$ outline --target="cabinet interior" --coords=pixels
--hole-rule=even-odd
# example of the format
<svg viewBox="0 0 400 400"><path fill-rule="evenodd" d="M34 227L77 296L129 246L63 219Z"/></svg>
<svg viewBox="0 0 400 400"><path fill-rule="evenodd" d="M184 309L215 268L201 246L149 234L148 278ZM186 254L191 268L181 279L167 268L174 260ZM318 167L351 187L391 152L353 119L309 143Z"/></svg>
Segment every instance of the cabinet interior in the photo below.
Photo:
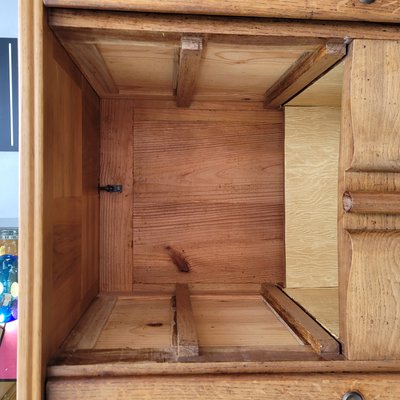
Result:
<svg viewBox="0 0 400 400"><path fill-rule="evenodd" d="M45 57L48 73L46 107L51 118L47 124L53 135L53 200L52 292L54 297L75 290L75 299L62 303L54 318L61 321L51 346L49 376L62 376L76 366L112 362L188 362L329 360L341 359L338 322L337 193L342 80L346 43L317 37L290 38L191 33L176 31L157 17L149 15L146 27L135 20L137 14L49 9ZM122 193L98 192L98 186L123 185ZM70 167L80 168L78 182Z"/></svg>

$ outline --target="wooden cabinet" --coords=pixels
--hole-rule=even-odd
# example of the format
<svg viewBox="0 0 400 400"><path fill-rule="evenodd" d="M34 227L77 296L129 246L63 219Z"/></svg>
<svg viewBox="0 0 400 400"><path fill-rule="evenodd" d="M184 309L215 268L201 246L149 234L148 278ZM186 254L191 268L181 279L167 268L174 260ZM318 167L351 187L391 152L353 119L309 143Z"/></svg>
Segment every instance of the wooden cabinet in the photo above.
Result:
<svg viewBox="0 0 400 400"><path fill-rule="evenodd" d="M281 396L290 399L342 399L347 392L357 392L365 399L396 399L400 394L400 345L399 164L400 26L381 22L399 22L392 6L353 4L352 13L335 4L301 7L300 1L267 8L242 2L192 2L186 6L168 1L158 5L143 1L93 1L51 0L21 4L21 299L18 393L20 399L120 398L271 399ZM270 20L265 17L307 18L312 13L316 17L351 21ZM351 22L354 18L373 22Z"/></svg>

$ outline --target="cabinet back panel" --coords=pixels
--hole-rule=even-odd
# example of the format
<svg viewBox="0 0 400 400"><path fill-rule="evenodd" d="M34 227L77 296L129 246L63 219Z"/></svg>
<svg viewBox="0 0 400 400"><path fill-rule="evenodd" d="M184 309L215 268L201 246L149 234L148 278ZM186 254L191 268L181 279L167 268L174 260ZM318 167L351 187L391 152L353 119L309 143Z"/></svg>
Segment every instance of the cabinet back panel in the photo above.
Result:
<svg viewBox="0 0 400 400"><path fill-rule="evenodd" d="M127 190L120 199L126 206L126 210L119 209L124 226L128 226L131 217L128 197L133 205L133 263L119 262L120 258L132 253L127 232L121 233L120 238L111 238L115 233L112 224L102 226L103 248L117 254L118 267L111 262L101 268L108 275L132 277L131 283L162 284L181 282L198 283L239 283L284 282L283 137L283 114L277 111L245 111L133 108L132 104L126 119L133 122L118 129L118 120L103 116L103 136L105 123L116 133L101 142L108 147L113 146L115 152L126 152L130 142L129 137L133 137L133 158L110 156L107 161L115 164L101 167L114 172L117 183L127 184ZM104 285L101 289L113 291L127 290L127 279L121 279L113 284ZM108 199L102 202L102 215L117 212ZM129 189L133 162L133 195ZM113 104L114 100L104 100L104 104ZM104 198L119 195L105 194ZM102 155L109 150L102 148ZM112 248L108 243L113 240Z"/></svg>

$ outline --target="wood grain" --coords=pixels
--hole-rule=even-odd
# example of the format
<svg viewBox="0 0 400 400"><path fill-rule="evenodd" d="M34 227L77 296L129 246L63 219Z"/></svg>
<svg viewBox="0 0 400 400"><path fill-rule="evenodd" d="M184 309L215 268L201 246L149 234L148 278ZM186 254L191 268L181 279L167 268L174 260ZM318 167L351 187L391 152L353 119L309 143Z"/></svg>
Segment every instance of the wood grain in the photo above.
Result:
<svg viewBox="0 0 400 400"><path fill-rule="evenodd" d="M305 53L281 76L277 82L266 91L265 95L264 106L270 108L274 108L279 107L290 100L325 73L346 55L346 44L338 42L328 42L322 46L311 54Z"/></svg>
<svg viewBox="0 0 400 400"><path fill-rule="evenodd" d="M100 3L94 0L44 0L45 4L50 7L107 9L111 10L170 13L241 16L260 17L306 19L370 21L389 22L400 22L398 11L398 6L396 2L390 3L378 2L374 4L364 4L360 2L339 2L332 0L322 2L301 0L287 1L280 0L268 5L262 2L231 0L216 1L216 0L181 2L176 0L168 0L156 5L151 0L141 0L133 2L128 0L107 0Z"/></svg>
<svg viewBox="0 0 400 400"><path fill-rule="evenodd" d="M131 102L126 100L103 100L101 106L101 165L100 182L102 186L109 184L123 184L123 192L119 194L102 192L100 196L100 223L102 227L100 234L100 291L130 291L133 283L133 263L132 244L133 238L132 203L133 181L132 173L133 167L133 108Z"/></svg>
<svg viewBox="0 0 400 400"><path fill-rule="evenodd" d="M266 346L291 346L293 351L305 346L299 339L274 313L264 302L260 295L237 296L229 296L221 294L216 296L206 295L192 296L193 311L197 329L200 346L215 348L222 346L242 347L249 346L259 351Z"/></svg>
<svg viewBox="0 0 400 400"><path fill-rule="evenodd" d="M377 192L345 192L343 195L343 207L346 212L361 213L390 214L400 214L400 193L392 192L393 193Z"/></svg>
<svg viewBox="0 0 400 400"><path fill-rule="evenodd" d="M358 40L353 43L353 56L347 61L351 63L349 76L351 97L349 104L352 121L349 127L354 140L354 150L350 168L359 171L400 171L400 159L399 154L400 138L398 134L400 127L400 119L398 115L400 93L398 72L400 67L400 41L366 41ZM381 135L384 131L384 141ZM369 60L376 60L372 64ZM369 115L366 121L365 115Z"/></svg>
<svg viewBox="0 0 400 400"><path fill-rule="evenodd" d="M94 377L105 376L111 376L116 377L120 376L161 375L181 375L220 374L270 374L297 373L301 370L303 374L314 373L331 373L335 372L348 373L371 373L400 372L400 363L396 361L353 361L341 360L329 361L317 360L299 361L272 361L268 360L258 361L246 361L237 359L233 361L219 360L215 362L167 363L141 362L111 363L93 364L85 363L70 365L65 364L48 366L47 371L48 378Z"/></svg>
<svg viewBox="0 0 400 400"><path fill-rule="evenodd" d="M316 107L305 108L301 107L285 107L285 190L286 226L285 230L286 252L286 287L337 287L338 272L337 249L337 232L336 228L337 214L337 197L338 159L341 110L336 108Z"/></svg>
<svg viewBox="0 0 400 400"><path fill-rule="evenodd" d="M88 87L81 74L49 29L41 5L21 4L21 47L20 57L26 67L21 70L21 107L24 111L21 123L22 134L21 145L21 185L23 197L21 201L20 261L29 268L21 270L20 283L22 290L20 300L20 322L18 372L18 398L41 399L43 394L44 370L46 362L54 353L78 320L98 290L97 275L90 262L95 261L98 248L96 237L91 237L89 232L99 230L95 216L99 201L92 196L90 180L98 170L97 158L98 130L93 118L98 108L98 98ZM90 202L93 210L90 216L81 205ZM35 332L31 336L25 332Z"/></svg>
<svg viewBox="0 0 400 400"><path fill-rule="evenodd" d="M69 335L62 347L63 351L83 349L93 349L108 319L114 308L116 301L116 297L106 296L101 296L96 298L82 317L77 325Z"/></svg>
<svg viewBox="0 0 400 400"><path fill-rule="evenodd" d="M326 329L337 338L339 337L339 303L338 288L332 287L327 288L288 288L284 289L285 292L320 323Z"/></svg>
<svg viewBox="0 0 400 400"><path fill-rule="evenodd" d="M256 400L275 399L283 396L289 400L296 400L300 399L312 400L321 396L334 399L341 398L348 390L357 390L364 394L366 398L388 400L392 400L400 395L399 374L293 374L289 375L221 375L197 377L140 377L79 379L63 380L49 380L47 384L47 399L66 400L75 399L80 396L86 399L107 400L111 398L128 399L136 398L147 399L162 398L166 400L174 400L184 398L207 400L213 398L236 400L249 399Z"/></svg>
<svg viewBox="0 0 400 400"><path fill-rule="evenodd" d="M398 337L400 330L400 293L398 289L398 283L400 279L400 233L395 233L377 232L373 233L354 233L350 235L352 246L352 259L348 285L347 305L347 335L345 339L347 344L347 355L348 359L369 360L387 360L400 358L400 349ZM358 295L363 292L363 296Z"/></svg>
<svg viewBox="0 0 400 400"><path fill-rule="evenodd" d="M312 346L312 348L319 354L328 353L339 354L340 350L338 342L331 336L314 320L308 315L282 291L274 285L267 284L263 284L261 292L266 300L300 337Z"/></svg>
<svg viewBox="0 0 400 400"><path fill-rule="evenodd" d="M157 298L119 298L96 343L95 349L101 350L124 349L144 349L163 350L172 347L172 319L171 298L166 296Z"/></svg>
<svg viewBox="0 0 400 400"><path fill-rule="evenodd" d="M139 33L143 39L145 36L154 38L155 32L163 32L164 37L169 37L173 32L175 39L181 38L175 34L195 35L206 35L212 37L230 35L229 41L238 43L242 40L248 40L249 35L255 37L262 43L264 38L292 38L288 40L282 39L288 44L294 38L303 37L312 42L321 44L320 38L331 39L355 38L396 40L400 39L400 28L395 25L387 25L368 23L356 23L333 21L295 21L267 20L251 18L234 18L199 16L192 16L188 15L183 18L179 15L148 14L123 12L115 12L111 13L86 10L64 10L54 9L50 11L49 21L52 28L61 33L60 28L75 28L65 30L64 34L74 35L84 33L86 37L90 37L90 31L95 30L94 38L103 32L111 35L118 32L119 38L127 38Z"/></svg>
<svg viewBox="0 0 400 400"><path fill-rule="evenodd" d="M177 105L180 107L189 107L191 103L196 87L196 82L200 67L201 57L202 57L203 43L201 38L191 37L187 37L181 39L177 80Z"/></svg>
<svg viewBox="0 0 400 400"><path fill-rule="evenodd" d="M349 359L359 359L366 360L399 358L398 334L398 291L396 287L399 280L398 269L399 215L390 215L390 206L385 213L373 214L345 213L342 204L342 197L344 192L378 192L388 194L400 190L397 155L399 146L398 137L393 131L398 125L398 111L397 102L399 46L397 42L392 43L357 40L350 46L350 53L345 65L344 75L342 133L339 185L339 242L340 276L339 282L340 296L340 336L344 346L344 352ZM372 68L367 67L371 59L376 59ZM365 124L362 118L368 118L370 124ZM377 102L373 108L371 101Z"/></svg>
<svg viewBox="0 0 400 400"><path fill-rule="evenodd" d="M204 110L200 112L182 109L169 110L148 109L135 111L134 154L134 283L252 283L266 281L283 282L283 145L282 116L281 112L231 112ZM179 272L165 249L169 246L181 254L190 266L190 273Z"/></svg>
<svg viewBox="0 0 400 400"><path fill-rule="evenodd" d="M177 334L178 356L180 359L186 357L195 356L199 356L199 346L195 321L193 313L189 290L187 285L181 284L177 284L175 297L176 301L176 314Z"/></svg>
<svg viewBox="0 0 400 400"><path fill-rule="evenodd" d="M79 44L75 43L71 44L66 41L62 43L69 53L98 95L103 96L107 93L118 93L118 90L110 73L106 65L103 57L98 48L95 44Z"/></svg>
<svg viewBox="0 0 400 400"><path fill-rule="evenodd" d="M16 383L14 382L0 382L0 396L1 400L15 400L17 399L16 388Z"/></svg>

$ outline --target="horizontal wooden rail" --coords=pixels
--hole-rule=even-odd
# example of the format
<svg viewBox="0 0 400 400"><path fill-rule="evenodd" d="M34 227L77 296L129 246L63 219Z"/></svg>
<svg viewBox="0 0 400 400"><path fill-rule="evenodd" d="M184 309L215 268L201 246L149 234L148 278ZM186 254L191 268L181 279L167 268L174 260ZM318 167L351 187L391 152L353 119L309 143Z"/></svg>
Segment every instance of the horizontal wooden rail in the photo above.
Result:
<svg viewBox="0 0 400 400"><path fill-rule="evenodd" d="M346 212L371 214L369 213L384 214L400 214L400 193L396 192L349 192L345 192L343 195L343 207Z"/></svg>

